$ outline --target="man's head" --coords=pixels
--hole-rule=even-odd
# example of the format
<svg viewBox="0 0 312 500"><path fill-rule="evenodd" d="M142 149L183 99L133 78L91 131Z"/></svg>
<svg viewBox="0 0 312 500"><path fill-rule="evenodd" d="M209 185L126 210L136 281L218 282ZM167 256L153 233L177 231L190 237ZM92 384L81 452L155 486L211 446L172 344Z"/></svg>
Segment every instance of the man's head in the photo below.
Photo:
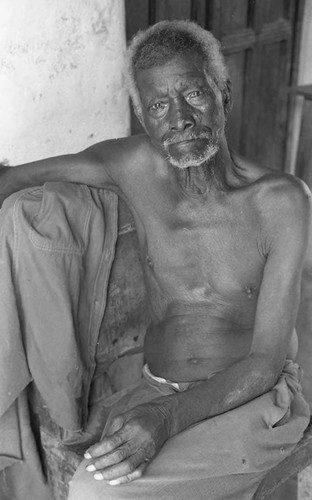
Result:
<svg viewBox="0 0 312 500"><path fill-rule="evenodd" d="M136 35L128 50L127 83L136 114L154 143L167 157L172 164L182 168L199 165L214 155L218 149L218 143L225 116L230 111L231 103L230 81L219 44L213 35L192 22L182 21L163 21ZM220 106L222 110L223 123L220 115Z"/></svg>

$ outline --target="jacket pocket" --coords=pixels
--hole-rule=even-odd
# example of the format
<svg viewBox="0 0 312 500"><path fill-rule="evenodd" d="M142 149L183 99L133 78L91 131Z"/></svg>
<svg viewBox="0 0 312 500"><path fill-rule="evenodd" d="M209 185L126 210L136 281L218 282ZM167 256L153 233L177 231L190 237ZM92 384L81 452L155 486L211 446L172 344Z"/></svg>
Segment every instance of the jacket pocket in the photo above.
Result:
<svg viewBox="0 0 312 500"><path fill-rule="evenodd" d="M92 208L92 202L89 190L87 186L68 183L57 183L53 182L44 184L42 194L42 199L39 211L33 218L30 226L29 235L29 239L35 247L44 251L55 252L79 254L84 253Z"/></svg>

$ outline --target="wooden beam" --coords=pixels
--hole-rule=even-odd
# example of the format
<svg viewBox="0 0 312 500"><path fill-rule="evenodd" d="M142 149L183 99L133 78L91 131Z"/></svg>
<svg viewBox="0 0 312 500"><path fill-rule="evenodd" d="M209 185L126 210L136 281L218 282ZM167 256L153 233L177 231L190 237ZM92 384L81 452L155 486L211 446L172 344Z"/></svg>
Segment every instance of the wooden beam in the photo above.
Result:
<svg viewBox="0 0 312 500"><path fill-rule="evenodd" d="M151 25L155 24L156 18L156 0L149 0L148 18L148 22L150 26Z"/></svg>
<svg viewBox="0 0 312 500"><path fill-rule="evenodd" d="M268 23L263 26L259 32L257 32L251 28L241 29L236 32L231 33L222 37L221 40L222 51L226 54L234 53L251 48L257 43L265 44L276 43L290 39L292 32L290 23L286 20L279 20L276 22Z"/></svg>
<svg viewBox="0 0 312 500"><path fill-rule="evenodd" d="M221 37L221 12L222 8L221 4L221 0L207 0L206 5L206 29L212 32L219 41Z"/></svg>
<svg viewBox="0 0 312 500"><path fill-rule="evenodd" d="M250 28L240 29L239 31L226 35L221 38L221 44L222 50L224 54L228 54L242 51L253 47L256 41L256 36L254 30Z"/></svg>
<svg viewBox="0 0 312 500"><path fill-rule="evenodd" d="M197 21L198 7L198 0L191 0L191 6L190 19L194 21Z"/></svg>
<svg viewBox="0 0 312 500"><path fill-rule="evenodd" d="M292 33L292 29L291 25L289 21L285 19L280 19L276 21L269 23L265 23L257 34L257 39L260 43L264 43L266 44L279 42L291 38Z"/></svg>
<svg viewBox="0 0 312 500"><path fill-rule="evenodd" d="M290 87L286 90L290 93L299 96L303 96L304 98L308 100L312 100L312 84L308 84L310 85L306 85L294 86Z"/></svg>

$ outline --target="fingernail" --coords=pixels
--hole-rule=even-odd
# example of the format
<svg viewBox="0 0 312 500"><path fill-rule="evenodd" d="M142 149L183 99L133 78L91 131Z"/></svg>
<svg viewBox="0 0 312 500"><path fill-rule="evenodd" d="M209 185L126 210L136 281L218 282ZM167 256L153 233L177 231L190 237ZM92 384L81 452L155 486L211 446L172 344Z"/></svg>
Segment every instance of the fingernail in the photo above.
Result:
<svg viewBox="0 0 312 500"><path fill-rule="evenodd" d="M103 476L102 473L96 473L95 475L94 473L94 478L97 480L103 480Z"/></svg>
<svg viewBox="0 0 312 500"><path fill-rule="evenodd" d="M87 459L91 459L92 458L89 452L85 452L84 455L85 458Z"/></svg>
<svg viewBox="0 0 312 500"><path fill-rule="evenodd" d="M121 484L119 483L121 482L117 479L109 481L108 480L108 484L113 486Z"/></svg>
<svg viewBox="0 0 312 500"><path fill-rule="evenodd" d="M94 465L92 464L91 464L87 466L86 469L87 470L90 472L94 472L96 469Z"/></svg>

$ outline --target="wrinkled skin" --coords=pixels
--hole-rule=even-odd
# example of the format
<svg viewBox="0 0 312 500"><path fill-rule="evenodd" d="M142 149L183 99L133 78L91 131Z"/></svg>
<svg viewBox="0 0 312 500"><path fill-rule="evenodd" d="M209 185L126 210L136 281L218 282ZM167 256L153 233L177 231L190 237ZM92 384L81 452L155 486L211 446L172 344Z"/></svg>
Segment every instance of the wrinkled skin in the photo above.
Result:
<svg viewBox="0 0 312 500"><path fill-rule="evenodd" d="M141 477L149 462L154 458L170 435L169 428L170 418L168 412L158 405L151 403L140 405L124 413L113 418L108 427L106 437L101 441L90 448L85 456L88 458L90 453L92 457L87 467L90 472L96 471L94 477L99 480L103 479L107 481L112 485L116 485L131 481Z"/></svg>
<svg viewBox="0 0 312 500"><path fill-rule="evenodd" d="M196 167L210 160L217 152L219 148L219 142L224 129L225 121L225 110L223 106L226 97L218 88L212 79L202 71L203 61L198 54L187 54L182 58L177 58L162 66L140 71L137 74L137 82L142 102L142 123L156 148L176 167L184 169L191 166Z"/></svg>

